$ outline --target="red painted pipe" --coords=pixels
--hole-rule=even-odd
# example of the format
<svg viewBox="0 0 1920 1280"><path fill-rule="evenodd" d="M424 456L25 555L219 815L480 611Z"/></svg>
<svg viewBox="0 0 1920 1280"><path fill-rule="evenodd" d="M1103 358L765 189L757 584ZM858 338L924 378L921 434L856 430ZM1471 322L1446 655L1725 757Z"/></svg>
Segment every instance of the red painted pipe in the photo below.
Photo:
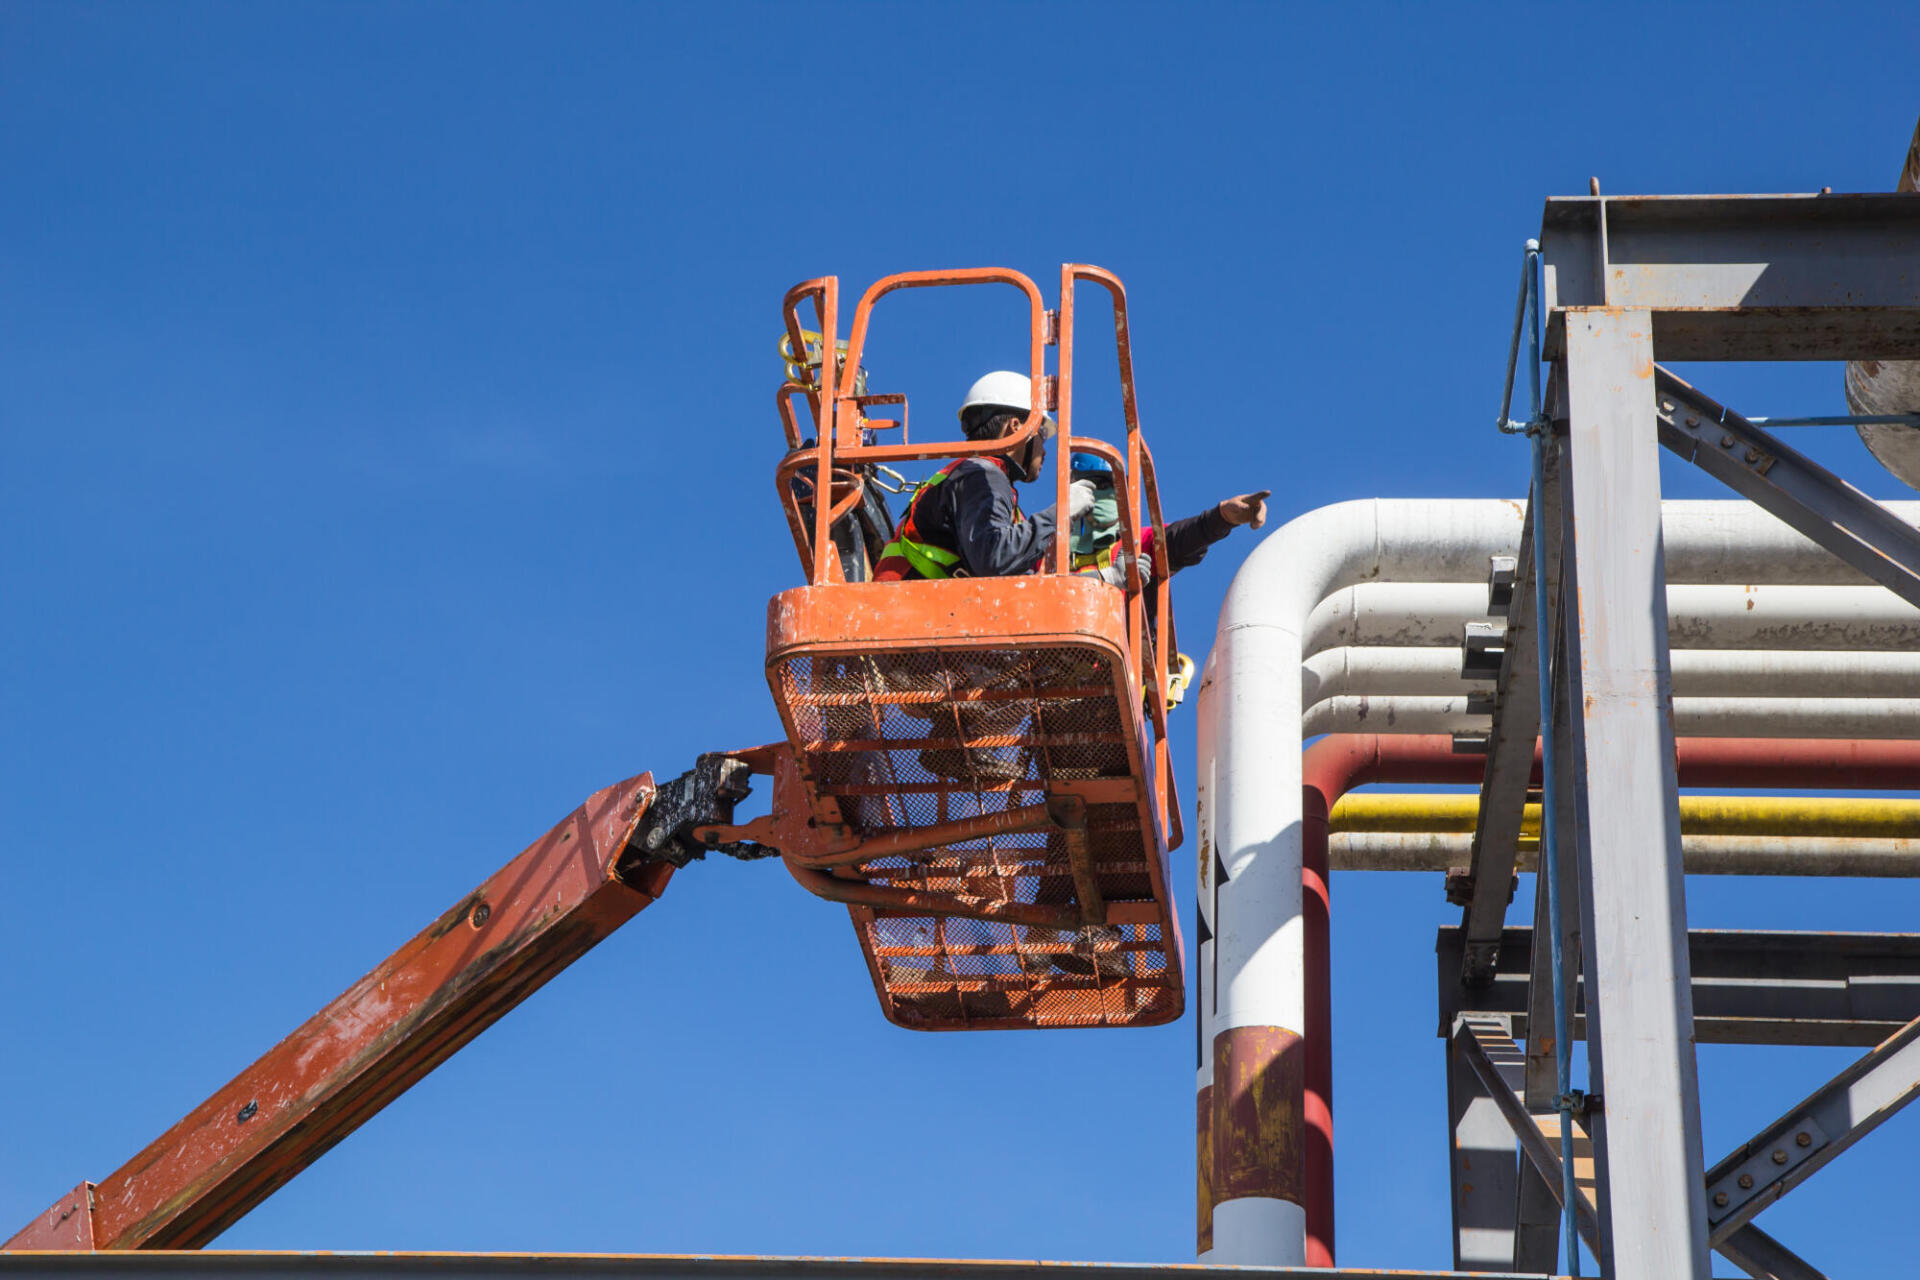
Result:
<svg viewBox="0 0 1920 1280"><path fill-rule="evenodd" d="M1374 782L1480 784L1485 757L1456 753L1448 735L1341 735L1322 736L1303 755L1303 911L1305 1028L1303 1180L1306 1224L1306 1266L1334 1267L1334 1216L1328 816L1337 799L1351 789ZM1776 739L1688 738L1675 743L1680 786L1809 790L1920 790L1920 742Z"/></svg>
<svg viewBox="0 0 1920 1280"><path fill-rule="evenodd" d="M1455 753L1447 735L1328 735L1311 744L1302 755L1303 813L1304 1077L1303 1115L1306 1126L1303 1147L1306 1236L1305 1263L1313 1267L1334 1267L1334 1230L1328 813L1344 792L1370 782L1479 783L1483 756Z"/></svg>
<svg viewBox="0 0 1920 1280"><path fill-rule="evenodd" d="M1679 784L1685 787L1720 787L1811 790L1920 790L1920 741L1782 740L1719 738L1686 738L1677 741Z"/></svg>

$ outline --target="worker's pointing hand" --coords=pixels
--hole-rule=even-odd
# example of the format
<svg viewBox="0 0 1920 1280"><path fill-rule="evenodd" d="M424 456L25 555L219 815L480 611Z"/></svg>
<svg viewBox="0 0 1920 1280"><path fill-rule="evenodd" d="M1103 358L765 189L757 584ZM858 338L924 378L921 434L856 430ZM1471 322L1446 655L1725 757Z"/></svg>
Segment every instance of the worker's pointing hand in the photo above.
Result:
<svg viewBox="0 0 1920 1280"><path fill-rule="evenodd" d="M1069 491L1069 520L1077 519L1093 506L1096 500L1096 491L1094 483L1089 480L1076 480L1071 483Z"/></svg>
<svg viewBox="0 0 1920 1280"><path fill-rule="evenodd" d="M1230 526L1247 525L1257 529L1264 525L1266 518L1266 500L1271 494L1270 489L1244 494L1225 500L1218 505L1220 513Z"/></svg>

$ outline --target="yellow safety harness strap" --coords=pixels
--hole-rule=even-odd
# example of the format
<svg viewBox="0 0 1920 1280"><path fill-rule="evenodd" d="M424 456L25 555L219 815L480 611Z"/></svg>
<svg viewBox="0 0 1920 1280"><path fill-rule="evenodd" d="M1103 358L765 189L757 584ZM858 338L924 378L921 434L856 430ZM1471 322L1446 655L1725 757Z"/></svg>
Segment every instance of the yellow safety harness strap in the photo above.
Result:
<svg viewBox="0 0 1920 1280"><path fill-rule="evenodd" d="M897 537L882 549L880 558L884 560L892 556L903 556L921 577L931 579L950 578L952 567L960 562L959 554L931 545Z"/></svg>
<svg viewBox="0 0 1920 1280"><path fill-rule="evenodd" d="M921 541L916 536L915 518L918 502L925 493L946 479L955 462L918 484L896 538L881 549L880 560L898 556L905 558L917 574L926 579L942 579L952 576L951 569L962 560L957 552Z"/></svg>

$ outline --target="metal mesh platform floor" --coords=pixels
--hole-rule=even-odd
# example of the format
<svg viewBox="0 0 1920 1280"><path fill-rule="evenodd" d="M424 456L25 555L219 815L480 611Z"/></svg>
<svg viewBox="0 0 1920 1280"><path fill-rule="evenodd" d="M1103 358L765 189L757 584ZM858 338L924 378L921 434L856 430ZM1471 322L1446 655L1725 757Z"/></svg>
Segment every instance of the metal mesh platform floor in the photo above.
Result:
<svg viewBox="0 0 1920 1280"><path fill-rule="evenodd" d="M911 915L853 906L853 919L887 1017L905 1026L928 1029L1141 1025L1170 1020L1182 1011L1181 976L1169 950L1170 910L1163 901L1162 849L1139 801L1148 744L1135 740L1137 717L1122 718L1127 682L1109 653L1098 646L1062 644L1033 648L890 649L858 654L789 652L770 670L775 693L815 791L837 801L847 821L865 835L878 835L1042 803L1057 783L1131 778L1134 798L1087 805L1088 842L1096 881L1113 923L1076 931L957 916ZM849 873L865 882L994 903L1078 904L1065 835L1057 829L1003 834L856 864Z"/></svg>

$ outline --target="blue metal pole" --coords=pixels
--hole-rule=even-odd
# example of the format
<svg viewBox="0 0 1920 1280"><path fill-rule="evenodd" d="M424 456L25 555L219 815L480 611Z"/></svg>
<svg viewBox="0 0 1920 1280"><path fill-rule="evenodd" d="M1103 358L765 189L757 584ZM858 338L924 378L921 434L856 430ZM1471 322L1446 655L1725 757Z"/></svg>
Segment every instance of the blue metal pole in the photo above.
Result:
<svg viewBox="0 0 1920 1280"><path fill-rule="evenodd" d="M1750 417L1746 419L1751 424L1768 428L1843 425L1874 425L1879 424L1920 426L1920 414L1874 414L1870 415L1839 415L1800 417Z"/></svg>
<svg viewBox="0 0 1920 1280"><path fill-rule="evenodd" d="M1535 622L1542 749L1542 814L1539 864L1547 898L1551 960L1557 1099L1559 1115L1564 1247L1570 1276L1580 1276L1573 1132L1573 1096L1571 1082L1571 1006L1560 925L1560 889L1553 817L1556 769L1551 643L1553 620L1547 582L1547 531L1543 512L1546 480L1545 455L1549 427L1543 411L1541 381L1543 270L1537 241L1528 240L1526 254L1532 316L1529 369L1532 410L1527 430L1532 437L1532 496L1530 506L1534 562Z"/></svg>

